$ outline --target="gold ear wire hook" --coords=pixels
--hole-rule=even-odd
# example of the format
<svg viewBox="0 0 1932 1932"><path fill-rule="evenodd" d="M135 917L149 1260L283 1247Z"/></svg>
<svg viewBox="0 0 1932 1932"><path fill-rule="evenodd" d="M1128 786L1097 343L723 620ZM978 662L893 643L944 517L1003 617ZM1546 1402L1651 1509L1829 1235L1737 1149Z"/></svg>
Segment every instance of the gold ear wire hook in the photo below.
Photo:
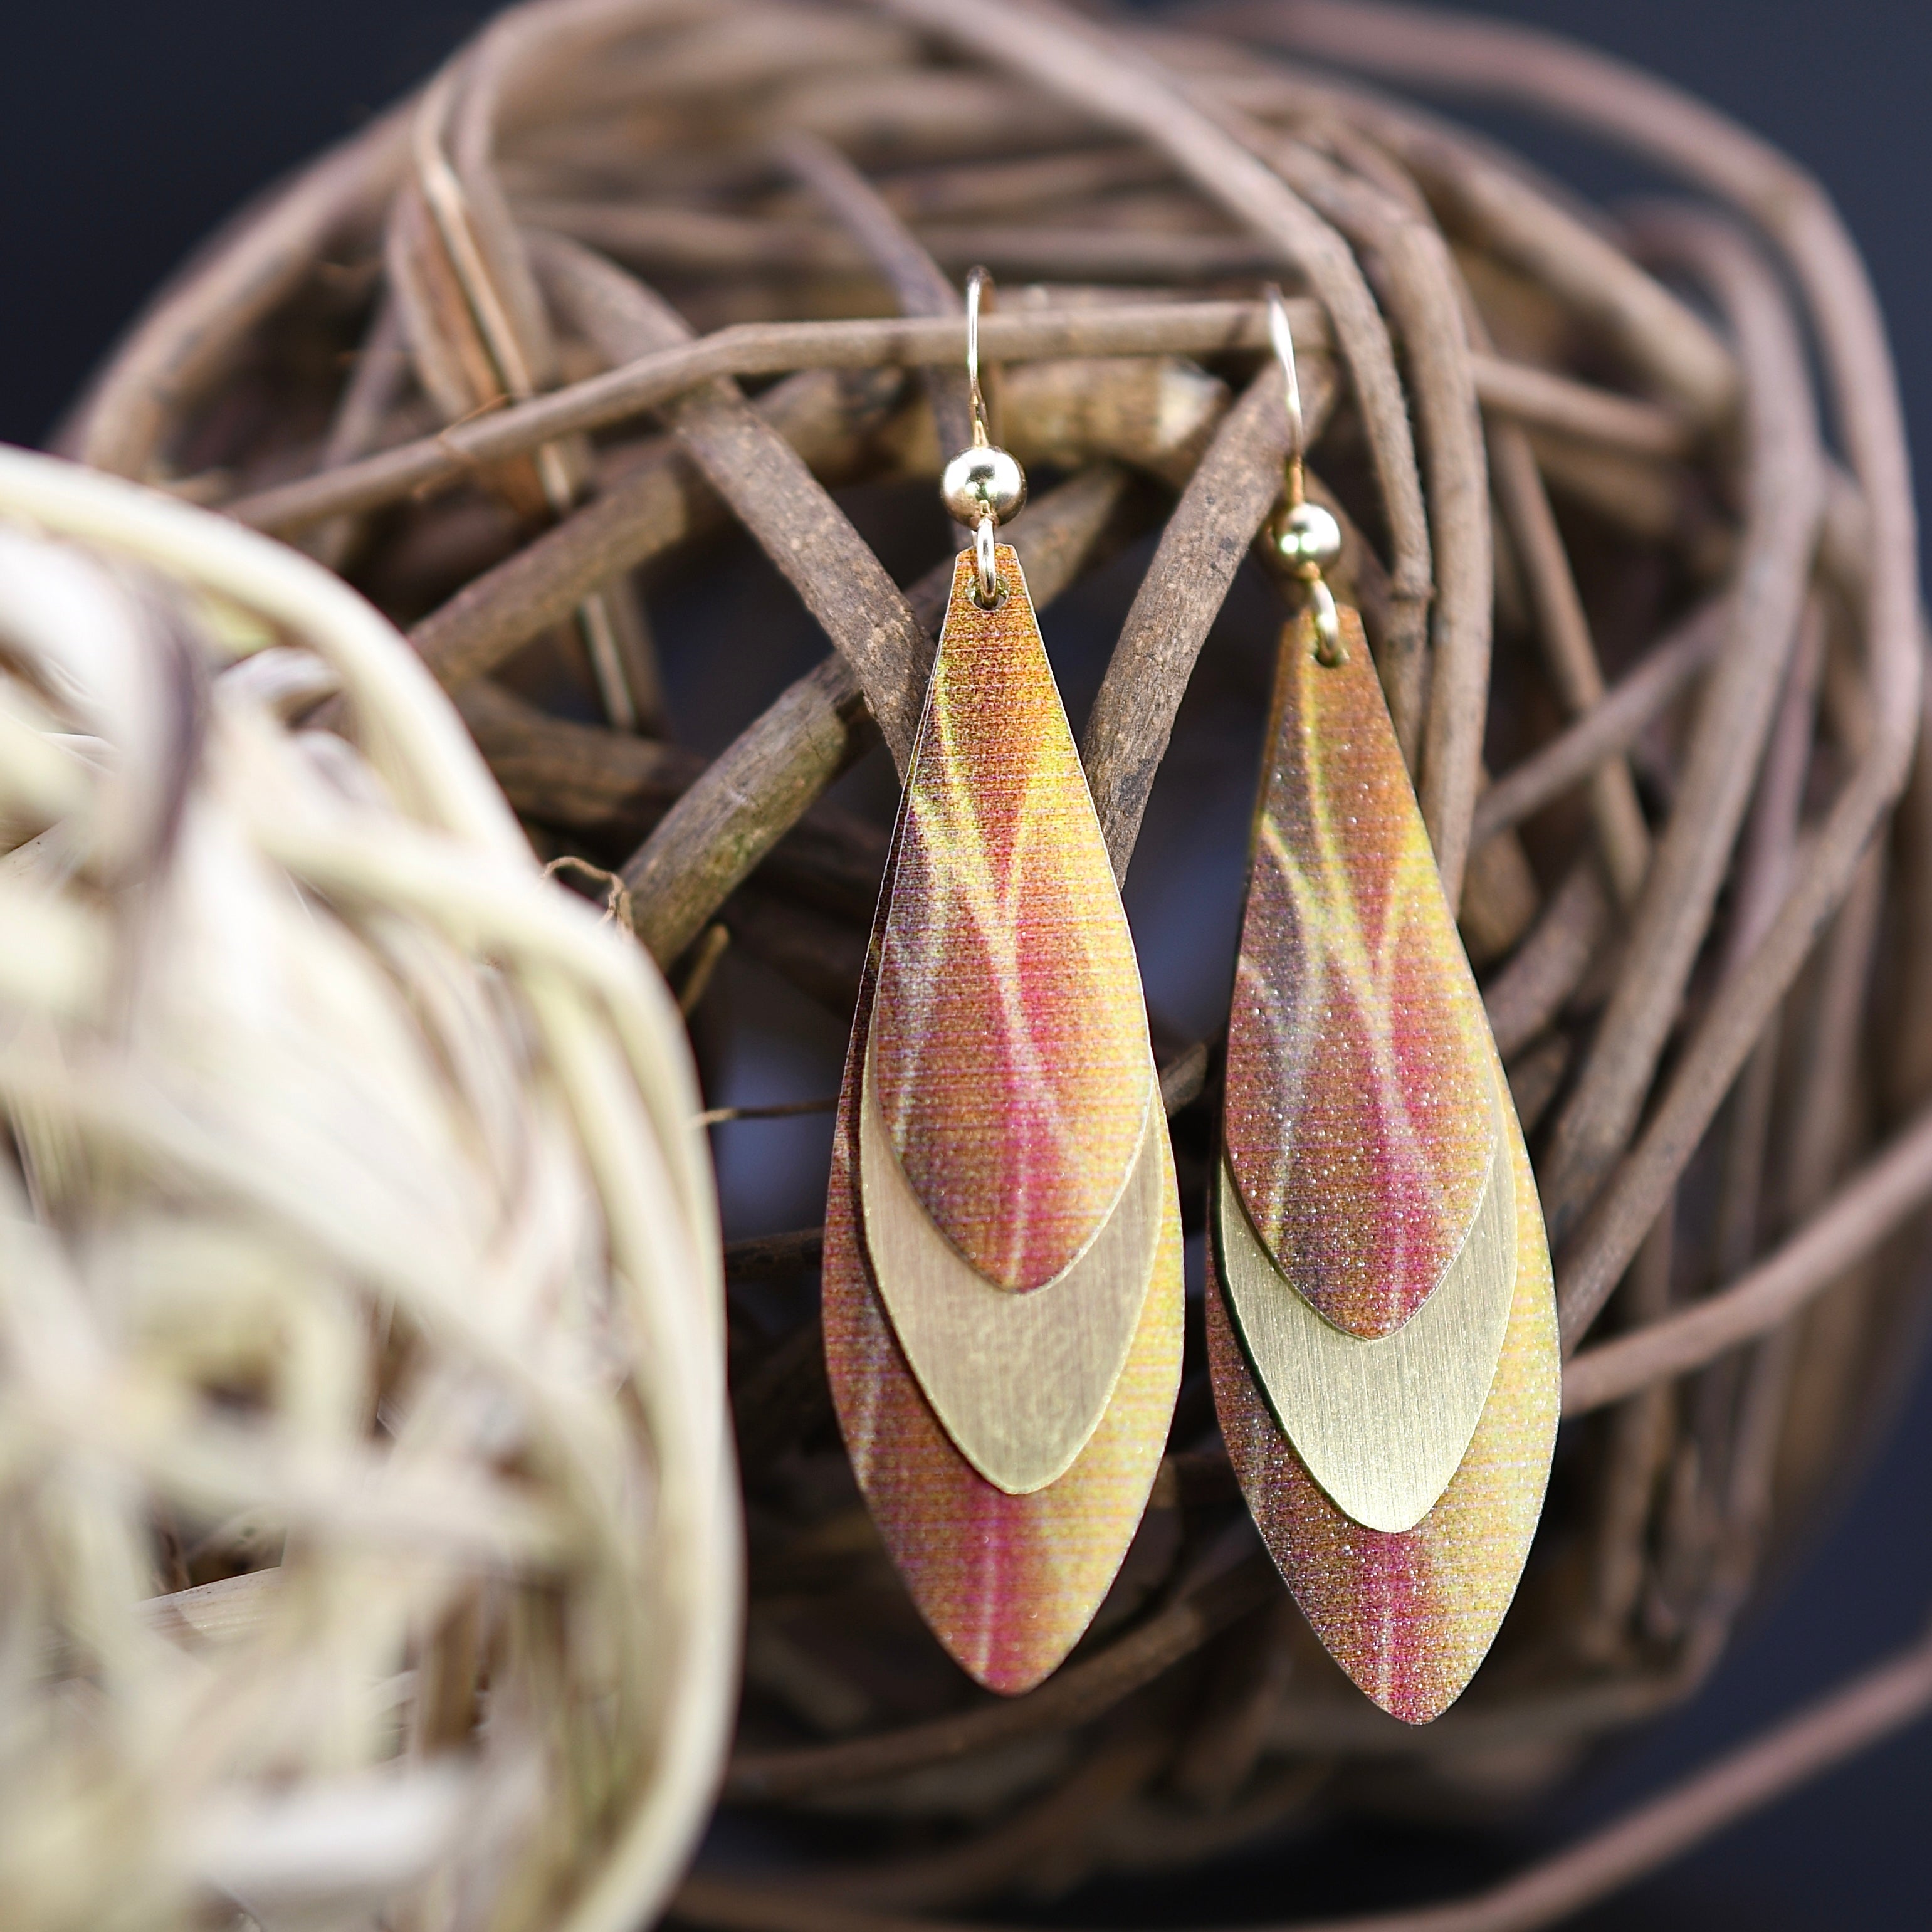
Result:
<svg viewBox="0 0 1932 1932"><path fill-rule="evenodd" d="M984 608L997 605L1004 593L996 566L994 536L998 523L1016 514L1026 500L1026 480L1018 460L989 442L980 373L979 327L983 294L992 278L983 267L974 267L966 284L966 360L970 392L972 446L948 462L941 479L941 500L956 521L973 530L977 580L976 600Z"/></svg>
<svg viewBox="0 0 1932 1932"><path fill-rule="evenodd" d="M1285 462L1286 488L1288 502L1292 508L1304 500L1305 428L1291 327L1285 302L1279 286L1270 284L1267 290L1268 333L1271 345L1284 372L1286 410L1289 428L1289 446Z"/></svg>
<svg viewBox="0 0 1932 1932"><path fill-rule="evenodd" d="M988 270L977 266L970 271L966 284L966 362L969 383L972 445L976 448L990 447L985 402L980 376L979 334L982 292L991 280Z"/></svg>
<svg viewBox="0 0 1932 1932"><path fill-rule="evenodd" d="M1306 501L1305 486L1305 430L1292 332L1285 301L1278 286L1270 285L1267 290L1268 338L1282 369L1289 442L1284 462L1283 506L1270 520L1266 533L1269 554L1277 566L1305 586L1316 616L1316 656L1324 664L1338 665L1346 658L1335 602L1324 575L1340 557L1343 539L1338 521L1324 506Z"/></svg>

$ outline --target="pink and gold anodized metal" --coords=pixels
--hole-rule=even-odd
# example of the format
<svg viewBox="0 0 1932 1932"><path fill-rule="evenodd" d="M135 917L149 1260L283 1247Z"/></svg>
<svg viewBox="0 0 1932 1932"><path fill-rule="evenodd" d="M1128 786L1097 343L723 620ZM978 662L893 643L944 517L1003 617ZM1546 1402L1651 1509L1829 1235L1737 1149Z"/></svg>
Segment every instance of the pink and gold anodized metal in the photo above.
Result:
<svg viewBox="0 0 1932 1932"><path fill-rule="evenodd" d="M1558 1420L1560 1371L1552 1270L1526 1150L1512 1113L1508 1119L1517 1192L1517 1270L1509 1323L1488 1400L1461 1466L1429 1514L1412 1529L1390 1534L1370 1529L1347 1517L1312 1479L1255 1384L1229 1317L1210 1245L1206 1312L1210 1362L1222 1432L1238 1478L1268 1546L1312 1629L1352 1680L1379 1706L1412 1725L1432 1720L1460 1697L1486 1654L1514 1596L1540 1517Z"/></svg>
<svg viewBox="0 0 1932 1932"><path fill-rule="evenodd" d="M1090 1240L1121 1192L1140 1146L1152 1073L1137 958L1084 776L1012 550L1000 545L995 553L1009 593L991 610L974 602L972 555L960 556L902 807L871 1028L882 1114L912 1187L951 1243L989 1280L1016 1291L1034 1288L1061 1271Z"/></svg>
<svg viewBox="0 0 1932 1932"><path fill-rule="evenodd" d="M975 603L974 554L961 555L898 826L848 1055L835 1140L823 1262L824 1320L832 1393L858 1480L916 1603L947 1650L981 1683L1009 1694L1028 1689L1053 1670L1088 1626L1132 1539L1163 1452L1179 1376L1182 1339L1181 1236L1172 1156L1160 1126L1164 1207L1152 1274L1124 1369L1100 1421L1065 1474L1030 1495L1010 1496L980 1475L958 1451L927 1400L892 1328L866 1243L857 1125L868 1037L884 1116L911 1185L939 1230L989 1280L1022 1294L1049 1280L1088 1246L1120 1198L1146 1121L1154 1073L1136 961L1096 817L1013 550L1000 545L996 560L1007 595L994 610Z"/></svg>
<svg viewBox="0 0 1932 1932"><path fill-rule="evenodd" d="M1436 1288L1463 1242L1485 1188L1495 1155L1488 1024L1438 875L1357 616L1339 610L1346 661L1331 666L1318 660L1310 614L1291 620L1283 640L1230 1018L1223 1132L1228 1162L1255 1228L1286 1276L1328 1321L1365 1339L1400 1328Z"/></svg>
<svg viewBox="0 0 1932 1932"><path fill-rule="evenodd" d="M1540 1511L1558 1420L1560 1372L1551 1265L1532 1170L1355 613L1341 609L1342 662L1320 661L1311 614L1285 629L1230 1028L1225 1133L1228 1161L1251 1219L1285 1280L1338 1328L1364 1340L1400 1329L1434 1290L1468 1233L1492 1165L1496 1132L1507 1135L1515 1184L1516 1273L1508 1325L1481 1418L1457 1472L1422 1521L1405 1532L1376 1532L1349 1518L1313 1480L1254 1379L1210 1244L1207 1316L1210 1366L1223 1437L1252 1515L1310 1625L1355 1682L1382 1707L1412 1724L1432 1719L1459 1696L1486 1653L1515 1591Z"/></svg>

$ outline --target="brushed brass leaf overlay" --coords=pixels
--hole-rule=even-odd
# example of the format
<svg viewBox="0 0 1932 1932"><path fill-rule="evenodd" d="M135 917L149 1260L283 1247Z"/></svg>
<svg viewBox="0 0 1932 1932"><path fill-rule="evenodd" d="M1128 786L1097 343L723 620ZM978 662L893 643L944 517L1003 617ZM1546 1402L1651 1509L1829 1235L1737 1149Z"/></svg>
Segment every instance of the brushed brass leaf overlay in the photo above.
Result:
<svg viewBox="0 0 1932 1932"><path fill-rule="evenodd" d="M1255 1232L1224 1158L1219 1173L1215 1224L1222 1276L1240 1340L1270 1410L1314 1480L1345 1514L1372 1530L1404 1532L1422 1520L1448 1487L1474 1436L1493 1382L1515 1294L1517 1240L1510 1144L1499 1120L1489 1181L1463 1244L1432 1294L1402 1327L1381 1339L1363 1340L1329 1322L1283 1277Z"/></svg>
<svg viewBox="0 0 1932 1932"><path fill-rule="evenodd" d="M1031 1291L1016 1292L990 1282L948 1240L925 1210L902 1169L880 1112L868 1041L860 1111L859 1166L865 1232L879 1292L908 1363L952 1442L978 1472L1010 1496L1031 1495L1064 1475L1091 1438L1108 1406L1134 1340L1158 1252L1163 1214L1162 1121L1150 1066L1148 1100L1138 1153L1118 1198L1091 1241L1057 1276Z"/></svg>

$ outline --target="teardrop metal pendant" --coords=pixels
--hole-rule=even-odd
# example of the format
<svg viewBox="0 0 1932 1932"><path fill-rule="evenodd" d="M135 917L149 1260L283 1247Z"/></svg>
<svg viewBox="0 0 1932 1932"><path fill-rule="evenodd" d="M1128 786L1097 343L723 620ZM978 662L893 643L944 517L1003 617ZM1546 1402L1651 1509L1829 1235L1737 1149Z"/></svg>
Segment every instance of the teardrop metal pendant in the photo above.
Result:
<svg viewBox="0 0 1932 1932"><path fill-rule="evenodd" d="M1208 1312L1210 1361L1224 1436L1256 1521L1312 1626L1365 1692L1400 1717L1423 1722L1454 1700L1483 1658L1515 1588L1540 1508L1555 1436L1558 1372L1550 1260L1526 1150L1355 613L1341 609L1339 652L1318 653L1312 616L1296 618L1285 631L1230 1024L1223 1158L1216 1193Z"/></svg>
<svg viewBox="0 0 1932 1932"><path fill-rule="evenodd" d="M1126 1552L1158 1467L1178 1382L1181 1334L1180 1233L1176 1188L1130 932L1014 551L994 553L1005 596L992 609L976 602L974 556L960 558L897 826L848 1059L835 1142L823 1262L824 1323L832 1391L857 1478L916 1602L947 1649L980 1681L1004 1692L1024 1690L1052 1670L1085 1628Z"/></svg>

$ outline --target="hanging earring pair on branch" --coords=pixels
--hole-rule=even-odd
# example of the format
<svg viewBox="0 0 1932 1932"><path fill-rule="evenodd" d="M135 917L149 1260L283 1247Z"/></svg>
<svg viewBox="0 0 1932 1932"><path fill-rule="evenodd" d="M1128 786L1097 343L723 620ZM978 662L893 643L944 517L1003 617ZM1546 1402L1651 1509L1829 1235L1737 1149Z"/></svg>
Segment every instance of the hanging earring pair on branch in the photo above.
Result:
<svg viewBox="0 0 1932 1932"><path fill-rule="evenodd" d="M874 924L839 1104L824 1240L824 1307L830 1381L856 1476L916 1604L949 1652L982 1684L1013 1693L1046 1676L1086 1628L1133 1536L1164 1447L1180 1366L1180 1238L1174 1178L1130 934L1016 554L997 534L1024 496L1018 464L988 442L978 378L979 272L968 287L974 446L947 466L942 494L974 542L959 557ZM1223 1148L1211 1204L1207 1338L1222 1433L1254 1518L1311 1626L1366 1694L1409 1722L1436 1716L1468 1684L1512 1598L1542 1504L1557 1418L1558 1357L1551 1266L1526 1148L1358 618L1327 584L1342 544L1335 518L1305 499L1298 395L1285 308L1269 308L1292 426L1284 500L1267 538L1296 607L1282 633L1228 1035Z"/></svg>
<svg viewBox="0 0 1932 1932"><path fill-rule="evenodd" d="M1318 1636L1370 1697L1408 1722L1427 1721L1459 1696L1486 1652L1515 1590L1543 1504L1558 1417L1559 1369L1552 1270L1533 1172L1482 1004L1445 896L1357 614L1337 603L1325 578L1342 549L1336 519L1305 497L1300 412L1285 309L1271 293L1271 336L1284 369L1292 435L1283 501L1265 539L1295 607L1282 631L1229 1024L1222 1144L1211 1211L1208 1342L1222 1433L1250 1508L1277 1564Z"/></svg>
<svg viewBox="0 0 1932 1932"><path fill-rule="evenodd" d="M1024 500L1019 465L989 442L979 375L978 316L988 278L977 269L968 280L967 333L973 443L946 468L943 500L974 541L959 554L889 858L837 1113L823 1255L823 1304L829 1378L853 1466L886 1544L925 1618L956 1660L992 1689L1021 1692L1053 1670L1088 1626L1138 1528L1163 1451L1179 1379L1182 1337L1181 1234L1175 1180L1132 941L1084 775L1046 654L1017 554L998 532Z"/></svg>

